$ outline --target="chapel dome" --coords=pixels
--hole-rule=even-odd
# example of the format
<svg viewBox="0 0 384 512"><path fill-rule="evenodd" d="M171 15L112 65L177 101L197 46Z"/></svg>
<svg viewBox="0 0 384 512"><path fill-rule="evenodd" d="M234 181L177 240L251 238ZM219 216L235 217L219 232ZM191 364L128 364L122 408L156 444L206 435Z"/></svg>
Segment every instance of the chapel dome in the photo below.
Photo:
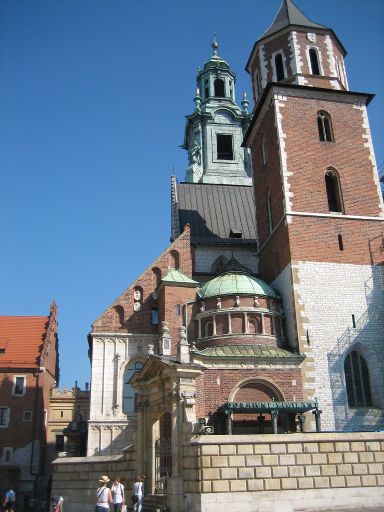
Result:
<svg viewBox="0 0 384 512"><path fill-rule="evenodd" d="M236 272L228 272L213 279L204 284L198 291L199 298L204 299L215 296L220 297L226 295L246 295L267 296L277 299L278 295L273 288L263 281L248 274Z"/></svg>

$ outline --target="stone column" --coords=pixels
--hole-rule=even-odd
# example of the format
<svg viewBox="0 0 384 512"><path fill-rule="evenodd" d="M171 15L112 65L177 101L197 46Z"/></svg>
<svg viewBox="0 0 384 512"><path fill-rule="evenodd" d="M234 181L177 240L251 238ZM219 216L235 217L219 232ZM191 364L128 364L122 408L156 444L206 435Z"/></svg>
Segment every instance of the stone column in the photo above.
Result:
<svg viewBox="0 0 384 512"><path fill-rule="evenodd" d="M183 510L184 503L183 482L181 474L181 466L183 449L182 440L182 431L181 433L183 418L182 403L177 395L173 399L171 412L172 416L172 476L168 479L167 488L167 500L171 510Z"/></svg>
<svg viewBox="0 0 384 512"><path fill-rule="evenodd" d="M212 316L213 326L213 336L216 336L216 316L214 315Z"/></svg>
<svg viewBox="0 0 384 512"><path fill-rule="evenodd" d="M231 314L229 313L227 314L228 318L228 334L232 334L232 329L231 318Z"/></svg>
<svg viewBox="0 0 384 512"><path fill-rule="evenodd" d="M276 434L278 433L277 423L278 415L279 415L279 411L277 410L272 410L271 413L273 429L273 433Z"/></svg>
<svg viewBox="0 0 384 512"><path fill-rule="evenodd" d="M232 435L233 417L233 416L231 411L227 411L227 417L226 421L227 425L227 435Z"/></svg>
<svg viewBox="0 0 384 512"><path fill-rule="evenodd" d="M265 334L265 329L264 318L264 314L261 314L261 320L262 334Z"/></svg>
<svg viewBox="0 0 384 512"><path fill-rule="evenodd" d="M202 337L201 322L201 318L199 318L198 321L198 338L200 339Z"/></svg>
<svg viewBox="0 0 384 512"><path fill-rule="evenodd" d="M244 324L245 329L244 330L245 333L249 333L248 321L248 317L247 312L244 312L244 322L245 326Z"/></svg>

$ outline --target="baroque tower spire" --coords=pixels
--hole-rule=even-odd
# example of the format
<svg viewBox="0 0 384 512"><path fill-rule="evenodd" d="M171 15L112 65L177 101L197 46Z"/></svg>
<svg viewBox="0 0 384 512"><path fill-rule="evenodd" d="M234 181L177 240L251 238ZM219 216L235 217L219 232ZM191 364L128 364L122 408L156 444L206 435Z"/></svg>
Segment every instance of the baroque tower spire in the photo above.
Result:
<svg viewBox="0 0 384 512"><path fill-rule="evenodd" d="M188 151L188 163L185 182L243 185L252 185L251 166L248 148L241 148L243 136L250 122L250 116L248 112L248 102L243 100L241 109L237 104L235 97L235 84L236 76L228 64L220 56L218 50L219 46L215 34L211 45L213 52L210 58L198 72L196 80L197 90L194 98L195 110L191 115L186 116L187 120L184 141L182 147Z"/></svg>

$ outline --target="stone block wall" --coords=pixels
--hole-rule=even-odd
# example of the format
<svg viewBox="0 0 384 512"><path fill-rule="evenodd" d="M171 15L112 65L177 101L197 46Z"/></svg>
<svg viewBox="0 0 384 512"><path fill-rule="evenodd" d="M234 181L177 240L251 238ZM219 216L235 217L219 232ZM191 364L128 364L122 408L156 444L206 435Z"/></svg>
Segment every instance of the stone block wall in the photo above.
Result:
<svg viewBox="0 0 384 512"><path fill-rule="evenodd" d="M287 512L312 510L345 508L359 510L380 505L384 502L384 433L309 433L309 434L233 436L202 436L194 438L190 445L186 447L183 461L184 473L185 510L189 512L223 512L224 510L258 512L262 510Z"/></svg>
<svg viewBox="0 0 384 512"><path fill-rule="evenodd" d="M99 480L102 475L107 475L111 480L115 477L120 477L122 483L125 487L127 495L131 496L131 490L134 481L136 464L135 459L135 452L131 451L126 451L122 455L68 458L62 458L56 459L53 463L53 470L52 495L61 495L64 499L64 510L67 512L93 512L96 500L96 491L99 486Z"/></svg>

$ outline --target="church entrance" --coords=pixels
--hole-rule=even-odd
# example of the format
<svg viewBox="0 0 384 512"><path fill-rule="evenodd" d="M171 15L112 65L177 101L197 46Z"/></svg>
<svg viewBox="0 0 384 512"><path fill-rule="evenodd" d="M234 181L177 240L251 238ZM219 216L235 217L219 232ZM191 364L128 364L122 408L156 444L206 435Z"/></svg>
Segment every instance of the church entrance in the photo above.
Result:
<svg viewBox="0 0 384 512"><path fill-rule="evenodd" d="M162 415L159 420L159 436L155 441L154 451L155 457L155 461L154 465L155 471L154 477L155 489L155 494L166 494L167 488L166 489L168 479L172 474L172 450L171 427L171 414L167 412Z"/></svg>

